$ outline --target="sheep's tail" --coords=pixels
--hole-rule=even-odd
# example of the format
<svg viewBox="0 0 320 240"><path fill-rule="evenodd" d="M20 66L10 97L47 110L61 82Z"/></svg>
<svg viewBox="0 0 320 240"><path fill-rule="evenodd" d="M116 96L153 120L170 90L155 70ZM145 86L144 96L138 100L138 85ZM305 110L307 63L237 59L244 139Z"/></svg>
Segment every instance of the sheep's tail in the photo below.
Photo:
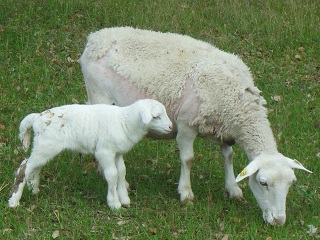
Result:
<svg viewBox="0 0 320 240"><path fill-rule="evenodd" d="M34 121L41 115L37 113L33 113L28 115L21 121L19 129L19 136L20 140L22 143L24 151L28 151L28 150L30 146L31 132Z"/></svg>

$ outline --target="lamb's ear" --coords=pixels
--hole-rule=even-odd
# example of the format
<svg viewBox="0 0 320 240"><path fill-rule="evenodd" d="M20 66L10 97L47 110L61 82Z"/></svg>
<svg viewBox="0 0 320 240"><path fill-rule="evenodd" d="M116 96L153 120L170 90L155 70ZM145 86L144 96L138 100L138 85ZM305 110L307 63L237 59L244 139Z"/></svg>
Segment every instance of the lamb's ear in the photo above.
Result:
<svg viewBox="0 0 320 240"><path fill-rule="evenodd" d="M294 159L295 160L293 160L289 158L287 158L287 159L289 163L289 165L291 168L304 170L305 171L309 173L313 173L311 171L307 169L298 161Z"/></svg>
<svg viewBox="0 0 320 240"><path fill-rule="evenodd" d="M146 125L147 124L151 122L149 121L151 121L153 117L151 113L151 110L148 108L144 109L140 112L140 113L142 121L142 123Z"/></svg>
<svg viewBox="0 0 320 240"><path fill-rule="evenodd" d="M247 166L247 167L243 169L239 175L238 176L237 175L236 182L238 182L244 179L245 178L250 176L259 170L260 166L259 164L259 160L254 160L248 165Z"/></svg>

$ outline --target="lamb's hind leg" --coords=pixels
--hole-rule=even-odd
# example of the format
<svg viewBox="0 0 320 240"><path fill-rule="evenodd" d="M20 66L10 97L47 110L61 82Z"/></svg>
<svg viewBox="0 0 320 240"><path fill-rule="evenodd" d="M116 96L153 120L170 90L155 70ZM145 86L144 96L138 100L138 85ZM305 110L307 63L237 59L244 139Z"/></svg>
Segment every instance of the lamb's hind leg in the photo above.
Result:
<svg viewBox="0 0 320 240"><path fill-rule="evenodd" d="M25 184L26 182L27 184L29 189L32 189L33 194L35 194L39 192L39 182L40 176L39 176L41 169L44 164L48 162L38 157L35 158L34 155L30 154L32 155L27 159L22 162L16 173L14 184L10 193L8 204L9 204L9 207L17 207L21 198Z"/></svg>
<svg viewBox="0 0 320 240"><path fill-rule="evenodd" d="M9 207L17 207L21 198L25 184L25 172L27 161L27 159L25 159L20 165L16 172L15 177L14 183L9 195L9 198L8 203Z"/></svg>
<svg viewBox="0 0 320 240"><path fill-rule="evenodd" d="M229 198L234 198L238 200L244 200L242 191L238 186L235 180L235 177L233 167L233 152L232 147L225 144L221 146L221 150L224 162L225 176L225 190Z"/></svg>
<svg viewBox="0 0 320 240"><path fill-rule="evenodd" d="M25 173L27 186L31 190L33 194L37 194L39 192L40 174L42 167L45 165L63 150L62 148L58 147L54 147L56 143L53 141L48 141L50 140L44 141L37 140L34 142L34 146L33 148L27 164Z"/></svg>
<svg viewBox="0 0 320 240"><path fill-rule="evenodd" d="M177 139L178 147L180 152L181 166L181 173L179 182L178 191L180 195L180 201L193 201L194 195L191 186L190 175L191 169L194 159L193 143L197 135L197 131L195 129L191 128L187 125L177 124L178 130Z"/></svg>
<svg viewBox="0 0 320 240"><path fill-rule="evenodd" d="M39 193L39 188L40 172L42 167L47 163L55 156L60 153L62 149L54 148L55 142L46 141L40 140L35 139L33 148L29 159L23 161L18 169L14 185L10 193L10 197L8 202L10 207L14 207L18 206L26 182L34 194Z"/></svg>

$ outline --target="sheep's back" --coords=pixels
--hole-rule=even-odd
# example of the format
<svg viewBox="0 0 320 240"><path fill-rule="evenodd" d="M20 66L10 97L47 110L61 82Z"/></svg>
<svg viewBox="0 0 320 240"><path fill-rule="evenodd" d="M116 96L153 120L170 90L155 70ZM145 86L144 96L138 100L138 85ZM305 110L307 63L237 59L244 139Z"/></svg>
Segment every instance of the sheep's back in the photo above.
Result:
<svg viewBox="0 0 320 240"><path fill-rule="evenodd" d="M173 103L178 101L184 90L187 82L192 82L192 88L201 102L197 118L189 124L198 125L201 133L209 133L216 132L219 136L224 134L225 130L238 114L243 114L246 110L241 109L245 105L250 106L250 111L265 112L262 106L263 98L259 96L259 91L254 85L249 68L235 55L221 51L208 43L191 38L187 36L170 33L162 33L125 27L104 29L88 35L87 56L92 60L105 59L106 67L110 67L117 73L138 87L140 91L152 96L168 106Z"/></svg>

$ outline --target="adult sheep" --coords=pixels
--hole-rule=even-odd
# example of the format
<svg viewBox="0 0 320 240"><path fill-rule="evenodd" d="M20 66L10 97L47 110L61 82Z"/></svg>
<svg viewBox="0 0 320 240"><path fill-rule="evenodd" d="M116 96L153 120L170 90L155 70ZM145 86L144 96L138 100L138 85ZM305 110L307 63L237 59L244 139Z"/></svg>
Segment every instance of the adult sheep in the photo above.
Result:
<svg viewBox="0 0 320 240"><path fill-rule="evenodd" d="M276 144L267 116L267 112L263 105L265 101L260 95L259 89L254 86L253 79L248 67L237 56L222 51L207 43L186 36L170 33L163 33L136 29L128 27L102 29L89 35L86 47L80 59L82 70L85 80L89 103L93 104L100 103L113 104L124 107L138 99L152 98L162 102L166 106L168 115L174 123L174 128L171 134L162 136L150 132L149 136L156 139L176 138L180 152L181 163L181 172L178 189L182 201L194 199L190 181L190 173L194 158L193 143L197 136L208 138L221 147L225 170L225 188L230 197L242 199L244 195L236 183L249 176L249 184L262 210L264 220L273 225L281 225L285 223L286 215L286 197L289 187L296 178L293 169L301 169L310 172L297 161L287 158L278 152ZM233 168L233 155L232 146L235 142L243 148L251 162L235 179Z"/></svg>

